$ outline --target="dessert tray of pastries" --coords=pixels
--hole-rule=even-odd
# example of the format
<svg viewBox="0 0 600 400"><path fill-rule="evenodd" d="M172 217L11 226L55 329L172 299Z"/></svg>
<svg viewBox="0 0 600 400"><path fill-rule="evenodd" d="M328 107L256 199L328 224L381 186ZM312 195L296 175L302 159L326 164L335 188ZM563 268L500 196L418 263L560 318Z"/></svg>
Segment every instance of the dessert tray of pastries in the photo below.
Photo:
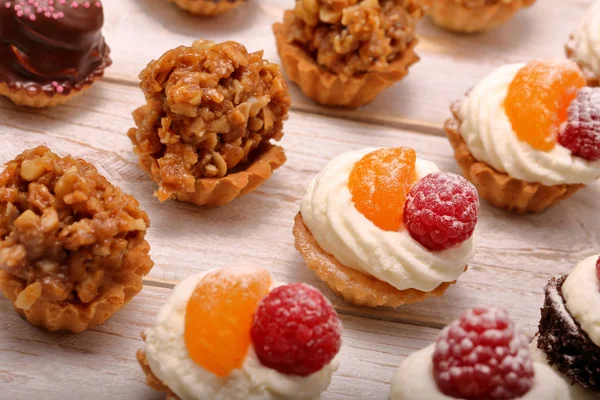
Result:
<svg viewBox="0 0 600 400"><path fill-rule="evenodd" d="M600 1L511 0L0 0L0 399L316 400L320 399L463 400L600 400Z"/></svg>

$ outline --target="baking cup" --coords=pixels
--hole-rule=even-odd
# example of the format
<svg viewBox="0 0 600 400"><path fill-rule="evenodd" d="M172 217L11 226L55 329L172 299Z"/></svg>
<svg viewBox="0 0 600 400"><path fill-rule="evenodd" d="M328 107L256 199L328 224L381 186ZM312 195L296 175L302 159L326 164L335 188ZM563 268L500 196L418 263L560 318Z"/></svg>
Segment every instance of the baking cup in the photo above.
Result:
<svg viewBox="0 0 600 400"><path fill-rule="evenodd" d="M463 33L469 33L484 32L495 28L507 21L521 8L530 6L537 0L500 0L493 4L487 4L471 7L464 5L462 0L425 0L425 4L429 7L428 14L433 23L445 29L456 32Z"/></svg>
<svg viewBox="0 0 600 400"><path fill-rule="evenodd" d="M122 307L141 291L143 285L142 279L154 265L148 255L150 246L144 239L139 240L124 254L122 268L132 272L114 275L112 281L99 288L99 293L93 301L88 303L73 303L66 301L58 302L43 300L40 283L33 283L26 287L23 280L0 269L0 288L6 297L13 302L16 311L34 325L52 332L63 330L74 332L81 332L102 323ZM23 300L27 305L28 309L23 309ZM127 266L131 263L139 264L134 267ZM19 300L19 295L25 290L26 291Z"/></svg>
<svg viewBox="0 0 600 400"><path fill-rule="evenodd" d="M369 103L381 92L406 76L411 65L419 61L419 57L415 54L414 49L418 39L414 39L400 57L390 63L386 71L365 73L349 77L333 73L318 65L311 55L306 52L303 48L286 40L286 25L279 23L273 25L278 51L284 70L291 81L297 84L303 93L321 105L356 108ZM293 13L289 9L286 13Z"/></svg>
<svg viewBox="0 0 600 400"><path fill-rule="evenodd" d="M587 63L577 58L575 37L572 34L565 46L565 50L567 58L577 63L584 75L586 79L587 85L591 87L596 87L600 86L600 71L596 71Z"/></svg>
<svg viewBox="0 0 600 400"><path fill-rule="evenodd" d="M244 2L240 0L168 0L169 2L173 2L179 7L196 16L210 17L222 14L238 6Z"/></svg>
<svg viewBox="0 0 600 400"><path fill-rule="evenodd" d="M304 258L308 267L339 296L349 303L359 306L376 307L380 306L393 307L419 302L431 297L438 297L443 295L450 286L456 283L456 281L443 283L431 292L425 292L415 289L398 290L388 283L343 265L334 257L323 250L318 244L303 220L301 213L296 215L293 231L295 238L295 246Z"/></svg>
<svg viewBox="0 0 600 400"><path fill-rule="evenodd" d="M456 101L451 108L453 117L446 121L444 128L455 153L455 158L462 171L464 176L476 186L480 196L496 207L520 214L541 212L548 208L569 197L586 185L580 184L565 184L549 186L534 182L528 182L513 178L507 174L496 170L486 163L477 160L473 157L460 133L461 120L457 113L461 103Z"/></svg>

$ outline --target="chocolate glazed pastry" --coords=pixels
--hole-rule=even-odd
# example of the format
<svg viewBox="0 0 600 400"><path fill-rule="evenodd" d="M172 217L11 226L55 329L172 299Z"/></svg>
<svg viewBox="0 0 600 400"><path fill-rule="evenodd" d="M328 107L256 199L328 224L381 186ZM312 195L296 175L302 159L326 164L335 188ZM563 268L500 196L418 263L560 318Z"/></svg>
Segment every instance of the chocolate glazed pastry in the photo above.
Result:
<svg viewBox="0 0 600 400"><path fill-rule="evenodd" d="M110 65L109 48L105 43L101 30L104 19L101 1L63 0L0 0L0 94L7 96L17 104L35 107L46 107L61 104L89 87L95 79L102 76L105 68Z"/></svg>
<svg viewBox="0 0 600 400"><path fill-rule="evenodd" d="M567 277L553 278L545 288L545 301L539 326L539 332L538 347L546 354L549 364L586 389L600 393L600 348L595 345L574 319L566 308L562 290L562 286Z"/></svg>

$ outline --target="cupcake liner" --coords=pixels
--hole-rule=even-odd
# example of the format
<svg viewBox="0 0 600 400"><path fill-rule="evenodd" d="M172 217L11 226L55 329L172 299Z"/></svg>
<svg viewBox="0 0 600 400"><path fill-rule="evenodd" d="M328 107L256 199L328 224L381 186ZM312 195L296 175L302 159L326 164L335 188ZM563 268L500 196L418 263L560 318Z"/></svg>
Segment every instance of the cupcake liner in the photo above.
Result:
<svg viewBox="0 0 600 400"><path fill-rule="evenodd" d="M530 6L537 0L523 0L501 1L494 4L487 4L480 6L470 7L466 6L459 2L451 0L424 0L429 9L428 14L434 24L451 31L462 33L469 33L484 32L495 28L508 20L521 8Z"/></svg>
<svg viewBox="0 0 600 400"><path fill-rule="evenodd" d="M196 16L209 17L222 14L238 6L244 2L240 0L169 0L167 1L172 2L182 9Z"/></svg>
<svg viewBox="0 0 600 400"><path fill-rule="evenodd" d="M486 163L476 160L468 149L466 144L460 133L460 127L462 123L458 115L459 101L451 107L453 117L446 121L444 128L455 153L455 158L462 171L464 176L476 186L480 196L496 207L520 214L541 212L548 208L569 197L586 185L580 184L565 184L550 186L546 186L540 183L528 182L513 178L507 174L499 172Z"/></svg>
<svg viewBox="0 0 600 400"><path fill-rule="evenodd" d="M0 95L4 96L8 98L17 105L35 108L49 108L61 105L82 94L90 88L92 84L87 84L78 89L74 88L67 94L61 94L57 93L51 96L42 91L34 95L29 94L25 89L12 90L5 82L0 82Z"/></svg>
<svg viewBox="0 0 600 400"><path fill-rule="evenodd" d="M178 396L173 392L161 381L155 376L150 367L147 361L146 355L144 349L139 349L136 354L136 357L141 368L146 376L146 384L151 388L157 391L166 393L166 400L180 400ZM145 334L143 333L140 335L145 342Z"/></svg>
<svg viewBox="0 0 600 400"><path fill-rule="evenodd" d="M450 286L456 283L456 281L443 283L431 292L425 292L415 289L398 290L388 283L343 265L334 257L323 250L318 244L303 220L300 212L295 218L295 224L293 230L296 248L304 258L308 267L339 296L349 303L359 306L376 307L380 306L393 307L419 302L431 297L438 297L443 295Z"/></svg>
<svg viewBox="0 0 600 400"><path fill-rule="evenodd" d="M413 52L418 39L412 41L401 57L390 63L386 71L380 72L371 72L347 77L332 73L317 64L315 60L299 46L288 42L286 38L286 26L280 22L273 25L279 55L284 69L290 80L298 85L303 93L321 105L356 108L369 103L381 92L406 76L411 65L419 61L419 57ZM289 9L286 13L293 13Z"/></svg>
<svg viewBox="0 0 600 400"><path fill-rule="evenodd" d="M147 255L151 246L143 239L125 254L122 264L131 263L139 263L138 268L133 273L115 275L112 281L101 287L98 295L94 301L84 304L80 302L74 303L66 301L57 302L44 300L42 296L41 286L39 282L33 283L26 287L23 280L3 270L0 270L0 289L8 299L12 301L16 311L33 325L40 327L52 332L63 330L74 332L81 332L102 323L132 299L143 288L142 279L150 270L153 264Z"/></svg>
<svg viewBox="0 0 600 400"><path fill-rule="evenodd" d="M577 58L576 51L575 37L571 35L568 42L565 45L565 51L567 58L577 63L584 75L586 79L588 86L592 87L596 87L600 86L600 71L596 71L588 64Z"/></svg>

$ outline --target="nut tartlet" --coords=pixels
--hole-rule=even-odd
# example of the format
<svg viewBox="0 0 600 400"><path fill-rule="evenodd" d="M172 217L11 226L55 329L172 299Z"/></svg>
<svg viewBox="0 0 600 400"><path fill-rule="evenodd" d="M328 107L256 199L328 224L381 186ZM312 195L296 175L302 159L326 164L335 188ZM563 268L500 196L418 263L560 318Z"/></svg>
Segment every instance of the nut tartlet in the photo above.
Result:
<svg viewBox="0 0 600 400"><path fill-rule="evenodd" d="M531 6L537 0L424 0L428 7L428 13L430 18L433 23L443 28L454 32L463 33L473 33L489 31L501 25L510 19L522 8Z"/></svg>
<svg viewBox="0 0 600 400"><path fill-rule="evenodd" d="M270 177L286 160L283 149L270 142L282 139L283 122L287 119L290 99L287 87L278 65L270 63L262 58L262 52L248 53L242 44L234 42L215 43L199 39L191 47L183 46L168 51L157 60L152 61L140 74L141 84L147 103L132 113L137 127L127 132L142 167L160 187L155 194L161 202L172 199L193 203L197 205L220 206L250 192Z"/></svg>
<svg viewBox="0 0 600 400"><path fill-rule="evenodd" d="M355 108L370 102L382 91L406 76L410 66L420 60L414 51L417 41L415 30L416 21L423 16L423 8L418 0L363 0L323 1L297 0L295 9L285 11L283 23L276 23L273 28L283 67L289 78L300 87L303 93L318 103L325 105Z"/></svg>
<svg viewBox="0 0 600 400"><path fill-rule="evenodd" d="M69 156L61 158L43 146L25 152L9 163L0 176L0 288L6 297L14 303L15 310L32 324L51 331L64 330L79 332L104 322L142 289L142 278L152 269L153 263L148 254L150 247L144 238L149 222L147 214L141 210L136 200L108 182L90 163Z"/></svg>
<svg viewBox="0 0 600 400"><path fill-rule="evenodd" d="M176 4L177 6L193 15L203 17L213 17L227 12L246 2L243 0L168 0L168 1Z"/></svg>

